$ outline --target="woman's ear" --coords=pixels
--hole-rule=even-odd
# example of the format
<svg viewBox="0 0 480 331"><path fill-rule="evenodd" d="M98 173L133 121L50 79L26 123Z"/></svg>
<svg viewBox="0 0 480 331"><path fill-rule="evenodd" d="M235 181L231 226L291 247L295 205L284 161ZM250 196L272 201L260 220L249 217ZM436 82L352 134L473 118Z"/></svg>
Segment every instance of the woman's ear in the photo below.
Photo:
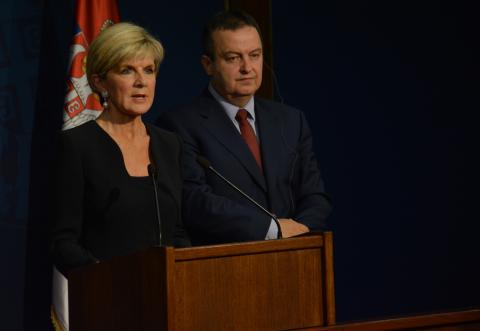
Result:
<svg viewBox="0 0 480 331"><path fill-rule="evenodd" d="M92 78L91 80L94 86L92 86L93 89L99 93L106 90L104 84L104 80L98 74L94 74L90 77Z"/></svg>

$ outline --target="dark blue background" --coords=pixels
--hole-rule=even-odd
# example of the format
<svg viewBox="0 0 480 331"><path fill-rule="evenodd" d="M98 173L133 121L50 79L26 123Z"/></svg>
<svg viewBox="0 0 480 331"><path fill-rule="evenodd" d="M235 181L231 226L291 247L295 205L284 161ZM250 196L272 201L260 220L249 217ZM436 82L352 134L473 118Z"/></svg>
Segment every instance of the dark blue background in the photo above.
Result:
<svg viewBox="0 0 480 331"><path fill-rule="evenodd" d="M334 200L334 212L331 219L335 243L337 314L340 321L480 306L479 268L480 248L477 203L478 103L478 18L467 2L458 1L442 4L433 1L401 2L371 1L276 1L272 3L273 62L279 85L279 91L285 102L304 110L312 128L316 151L327 187ZM0 323L5 330L49 330L50 262L48 258L48 212L51 169L53 164L55 133L60 126L68 51L72 34L73 1L3 0L0 8ZM207 81L199 63L201 26L210 15L223 7L223 1L187 2L132 1L120 0L121 19L143 25L161 39L166 49L166 57L158 78L155 107L145 118L154 122L160 111L199 93Z"/></svg>
<svg viewBox="0 0 480 331"><path fill-rule="evenodd" d="M327 187L333 198L334 210L331 220L334 229L337 311L339 320L346 320L431 311L480 305L479 267L480 253L477 176L478 132L478 37L479 25L473 10L462 2L404 1L345 1L297 2L275 1L273 7L274 62L282 95L286 102L304 110L313 129L317 152Z"/></svg>

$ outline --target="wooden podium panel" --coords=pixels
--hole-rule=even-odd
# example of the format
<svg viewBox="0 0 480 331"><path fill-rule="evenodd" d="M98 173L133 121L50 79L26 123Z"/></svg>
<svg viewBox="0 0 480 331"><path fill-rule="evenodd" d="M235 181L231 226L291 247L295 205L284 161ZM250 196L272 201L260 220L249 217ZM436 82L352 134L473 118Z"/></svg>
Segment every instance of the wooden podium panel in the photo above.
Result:
<svg viewBox="0 0 480 331"><path fill-rule="evenodd" d="M169 248L153 248L74 271L69 275L70 329L74 330L284 330L331 325L335 323L333 275L332 234L327 232L297 238L177 249Z"/></svg>
<svg viewBox="0 0 480 331"><path fill-rule="evenodd" d="M282 240L282 243L265 241L231 245L226 248L220 246L216 247L194 248L187 251L176 250L175 259L175 289L176 323L177 330L276 330L325 325L327 320L326 313L325 290L321 282L324 265L322 250L323 246L322 237L305 237Z"/></svg>
<svg viewBox="0 0 480 331"><path fill-rule="evenodd" d="M165 269L167 255L165 249L153 248L141 252L75 270L68 276L69 294L69 323L71 331L82 330L167 330L167 275Z"/></svg>

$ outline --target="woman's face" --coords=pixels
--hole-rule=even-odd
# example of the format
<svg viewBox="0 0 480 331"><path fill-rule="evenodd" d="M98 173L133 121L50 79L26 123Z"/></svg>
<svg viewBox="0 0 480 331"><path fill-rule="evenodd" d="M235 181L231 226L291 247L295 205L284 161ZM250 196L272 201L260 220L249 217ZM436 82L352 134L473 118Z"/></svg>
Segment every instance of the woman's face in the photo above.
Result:
<svg viewBox="0 0 480 331"><path fill-rule="evenodd" d="M152 56L144 56L146 57L132 59L123 61L119 66L108 71L105 79L98 80L100 92L106 90L108 93L108 107L109 111L118 112L127 115L136 117L146 113L151 107L154 99L156 79L156 70Z"/></svg>

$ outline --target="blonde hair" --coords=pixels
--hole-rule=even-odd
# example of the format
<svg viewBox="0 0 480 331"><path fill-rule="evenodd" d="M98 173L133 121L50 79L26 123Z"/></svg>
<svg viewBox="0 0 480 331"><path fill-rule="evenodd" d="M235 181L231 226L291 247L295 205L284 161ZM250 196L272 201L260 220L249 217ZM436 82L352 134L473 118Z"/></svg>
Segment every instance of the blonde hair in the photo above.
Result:
<svg viewBox="0 0 480 331"><path fill-rule="evenodd" d="M107 72L120 65L123 61L148 56L152 56L154 61L156 73L158 73L159 67L164 57L164 49L160 42L143 28L137 25L131 23L121 22L106 28L94 39L89 48L86 63L86 72L88 81L92 89L96 91L95 85L93 83L92 76L97 75L102 78L106 77Z"/></svg>

